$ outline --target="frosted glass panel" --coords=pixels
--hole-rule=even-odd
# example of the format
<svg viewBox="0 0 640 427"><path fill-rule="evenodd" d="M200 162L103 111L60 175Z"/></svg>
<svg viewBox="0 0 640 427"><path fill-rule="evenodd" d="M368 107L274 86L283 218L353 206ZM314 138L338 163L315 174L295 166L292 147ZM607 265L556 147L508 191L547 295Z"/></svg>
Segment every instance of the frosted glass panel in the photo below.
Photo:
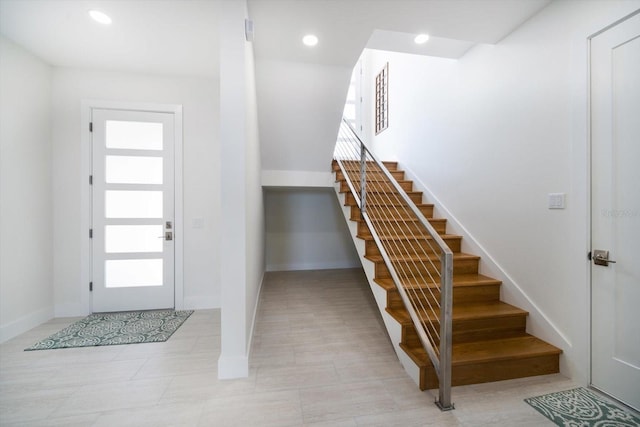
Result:
<svg viewBox="0 0 640 427"><path fill-rule="evenodd" d="M164 239L162 239L163 233L162 225L110 225L105 227L105 251L108 253L128 253L151 252L162 252Z"/></svg>
<svg viewBox="0 0 640 427"><path fill-rule="evenodd" d="M134 287L151 286L163 286L163 259L138 259L136 260L107 260L105 263L105 287L110 288Z"/></svg>
<svg viewBox="0 0 640 427"><path fill-rule="evenodd" d="M106 156L106 182L118 184L163 184L163 159L160 157L120 156Z"/></svg>
<svg viewBox="0 0 640 427"><path fill-rule="evenodd" d="M162 191L117 191L106 191L105 210L105 214L107 218L163 218L163 196Z"/></svg>
<svg viewBox="0 0 640 427"><path fill-rule="evenodd" d="M116 149L163 150L163 123L126 121L116 121L106 120L106 147Z"/></svg>

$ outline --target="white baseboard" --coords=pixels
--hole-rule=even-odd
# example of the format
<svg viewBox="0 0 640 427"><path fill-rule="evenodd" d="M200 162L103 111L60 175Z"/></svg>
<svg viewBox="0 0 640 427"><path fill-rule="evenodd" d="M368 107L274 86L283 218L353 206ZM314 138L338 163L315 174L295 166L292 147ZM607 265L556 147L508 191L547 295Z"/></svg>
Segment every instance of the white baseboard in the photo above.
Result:
<svg viewBox="0 0 640 427"><path fill-rule="evenodd" d="M221 307L220 296L190 296L188 297L184 297L183 304L183 310L194 310L215 309Z"/></svg>
<svg viewBox="0 0 640 427"><path fill-rule="evenodd" d="M56 304L54 311L54 318L67 317L75 317L86 316L90 314L88 307L84 308L81 304L70 303L66 304Z"/></svg>
<svg viewBox="0 0 640 427"><path fill-rule="evenodd" d="M29 314L4 325L0 326L0 343L3 343L53 318L54 316L54 311L52 306Z"/></svg>
<svg viewBox="0 0 640 427"><path fill-rule="evenodd" d="M251 354L255 327L256 321L261 299L261 293L263 289L265 275L263 272L260 282L256 303L253 311L251 325L247 347L247 358L249 358Z"/></svg>
<svg viewBox="0 0 640 427"><path fill-rule="evenodd" d="M253 309L252 317L246 356L228 356L220 355L218 362L218 379L229 379L246 378L249 374L249 357L251 350L253 340L254 330L261 298L260 298L264 282L264 273L260 280L260 281L256 303Z"/></svg>
<svg viewBox="0 0 640 427"><path fill-rule="evenodd" d="M218 379L235 379L248 377L249 373L249 358L245 356L228 357L220 356L218 363Z"/></svg>

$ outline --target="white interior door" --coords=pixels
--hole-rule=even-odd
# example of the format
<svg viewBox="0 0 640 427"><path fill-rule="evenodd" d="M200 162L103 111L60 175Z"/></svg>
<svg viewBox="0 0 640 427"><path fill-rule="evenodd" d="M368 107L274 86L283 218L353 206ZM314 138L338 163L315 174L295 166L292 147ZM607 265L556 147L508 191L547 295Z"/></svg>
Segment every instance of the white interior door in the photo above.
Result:
<svg viewBox="0 0 640 427"><path fill-rule="evenodd" d="M640 182L640 13L595 36L591 39L592 165L592 316L591 381L593 386L636 408L640 408L640 263L640 191L638 186Z"/></svg>
<svg viewBox="0 0 640 427"><path fill-rule="evenodd" d="M93 286L92 311L99 312L170 308L174 306L174 114L150 112L98 109L92 109L92 280Z"/></svg>

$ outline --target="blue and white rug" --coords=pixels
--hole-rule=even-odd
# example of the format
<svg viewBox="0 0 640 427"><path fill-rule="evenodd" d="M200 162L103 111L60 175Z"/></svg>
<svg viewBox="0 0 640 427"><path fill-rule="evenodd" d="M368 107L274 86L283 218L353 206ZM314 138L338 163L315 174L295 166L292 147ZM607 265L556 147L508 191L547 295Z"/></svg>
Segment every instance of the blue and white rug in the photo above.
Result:
<svg viewBox="0 0 640 427"><path fill-rule="evenodd" d="M558 426L567 427L640 427L640 417L608 401L594 393L584 388L578 388L525 399L523 400Z"/></svg>
<svg viewBox="0 0 640 427"><path fill-rule="evenodd" d="M25 351L50 349L126 344L160 342L166 341L194 311L156 310L150 311L140 311L92 314L41 341L25 349Z"/></svg>

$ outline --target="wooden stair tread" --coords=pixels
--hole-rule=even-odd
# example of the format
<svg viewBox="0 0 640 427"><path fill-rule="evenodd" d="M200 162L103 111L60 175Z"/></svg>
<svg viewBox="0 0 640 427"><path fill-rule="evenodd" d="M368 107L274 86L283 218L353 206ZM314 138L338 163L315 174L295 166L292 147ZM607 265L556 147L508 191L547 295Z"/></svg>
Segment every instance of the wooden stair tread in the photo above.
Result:
<svg viewBox="0 0 640 427"><path fill-rule="evenodd" d="M501 281L490 277L479 274L458 274L460 275L453 274L452 281L453 287L467 287L491 285L497 285L501 284ZM405 288L420 288L433 287L436 285L421 283L420 279L416 278L409 278L405 283ZM375 282L388 291L396 290L396 286L392 278L375 279Z"/></svg>
<svg viewBox="0 0 640 427"><path fill-rule="evenodd" d="M499 301L483 301L479 302L454 304L452 314L452 318L454 322L466 320L489 318L495 318L515 316L527 316L528 312L512 305ZM407 325L413 323L406 309L386 309L399 323ZM434 309L435 313L431 311L418 310L419 317L424 320L439 321L439 310L436 306Z"/></svg>
<svg viewBox="0 0 640 427"><path fill-rule="evenodd" d="M394 235L385 235L383 234L379 235L380 240L386 241L403 240L413 240L417 239L422 240L434 240L430 235L420 235L418 236L402 234L398 233L400 234ZM449 234L438 234L443 240L452 239L460 239L463 237L459 235ZM372 235L368 235L360 237L365 241L374 240Z"/></svg>
<svg viewBox="0 0 640 427"><path fill-rule="evenodd" d="M389 170L397 170L398 162L396 161L382 161L383 165ZM366 161L367 168L371 170L381 170L373 161ZM359 166L361 160L341 160L343 164L351 164ZM332 163L334 170L338 170L340 169L337 161L335 159Z"/></svg>
<svg viewBox="0 0 640 427"><path fill-rule="evenodd" d="M389 185L394 185L390 183L389 178L381 172L376 172L374 176L368 175L367 180L367 184L372 183L389 183ZM399 184L409 184L413 185L414 181L402 178L403 179L394 179ZM346 181L346 178L343 177L335 182L342 182ZM359 176L358 181L355 186L359 186ZM352 176L352 180L354 179Z"/></svg>
<svg viewBox="0 0 640 427"><path fill-rule="evenodd" d="M421 224L420 220L416 218L408 219L395 219L397 218L388 219L370 218L372 222L385 223L396 224L394 223L403 224ZM444 218L426 218L431 223L446 223L448 219ZM365 222L364 218L359 218L355 219L351 219L351 221L358 222ZM399 236L406 237L416 237L413 235L402 235L398 234Z"/></svg>
<svg viewBox="0 0 640 427"><path fill-rule="evenodd" d="M398 193L394 189L390 191L367 190L367 195L369 198L372 194L374 196L377 195L397 195ZM418 191L406 191L404 192L408 195L418 195L422 196L424 192ZM381 201L379 200L375 201L372 202L374 203L378 203ZM349 191L344 191L344 193L348 193L351 194L351 192ZM398 201L402 200L399 195L398 197ZM383 196L387 198L391 196ZM367 202L369 202L369 199L367 199ZM386 198L384 201L387 202Z"/></svg>
<svg viewBox="0 0 640 427"><path fill-rule="evenodd" d="M435 254L426 254L418 255L412 254L414 255L391 255L389 259L393 262L415 262L426 261L424 262L433 261L439 261L439 256ZM469 260L478 260L481 258L475 255L459 252L453 254L454 265L456 261ZM384 262L384 258L380 255L365 255L364 257L370 261L376 263Z"/></svg>
<svg viewBox="0 0 640 427"><path fill-rule="evenodd" d="M546 355L559 355L563 350L524 332L522 336L516 337L453 344L452 349L452 369L461 366L469 364L483 363L534 357ZM432 364L425 350L421 347L409 347L403 344L403 348L420 367L426 367Z"/></svg>
<svg viewBox="0 0 640 427"><path fill-rule="evenodd" d="M380 173L376 173L376 176L373 177L369 176L367 178L367 183L387 183L391 186L393 185L385 174L384 176L381 171ZM413 180L399 179L394 180L399 184L413 184ZM353 187L359 188L360 183L359 182L359 176L358 181ZM344 178L336 182L341 182L347 180Z"/></svg>
<svg viewBox="0 0 640 427"><path fill-rule="evenodd" d="M384 201L383 203L377 202L371 203L367 200L367 206L369 207L373 206L374 207L401 207L410 210L410 209L401 199L396 202L393 200L390 201ZM431 208L435 206L433 204L425 203L414 203L419 208Z"/></svg>

